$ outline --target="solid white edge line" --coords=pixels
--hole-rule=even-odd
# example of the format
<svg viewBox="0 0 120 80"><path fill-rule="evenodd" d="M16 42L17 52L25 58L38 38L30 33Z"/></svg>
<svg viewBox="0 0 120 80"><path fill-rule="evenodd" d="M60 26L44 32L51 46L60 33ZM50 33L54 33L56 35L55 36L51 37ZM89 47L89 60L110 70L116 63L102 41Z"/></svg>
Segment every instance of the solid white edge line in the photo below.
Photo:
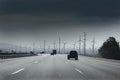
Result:
<svg viewBox="0 0 120 80"><path fill-rule="evenodd" d="M82 74L83 74L83 72L76 68L75 69L76 71Z"/></svg>
<svg viewBox="0 0 120 80"><path fill-rule="evenodd" d="M24 70L24 68L23 68L21 69L20 69L12 73L13 75L18 73Z"/></svg>

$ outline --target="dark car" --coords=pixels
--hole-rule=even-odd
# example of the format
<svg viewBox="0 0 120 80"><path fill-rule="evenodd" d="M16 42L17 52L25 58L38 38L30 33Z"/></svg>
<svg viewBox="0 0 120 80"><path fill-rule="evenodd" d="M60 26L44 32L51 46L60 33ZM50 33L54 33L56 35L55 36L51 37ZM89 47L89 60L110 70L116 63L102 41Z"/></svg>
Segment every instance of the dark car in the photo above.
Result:
<svg viewBox="0 0 120 80"><path fill-rule="evenodd" d="M52 55L53 55L57 54L57 50L54 49L51 54Z"/></svg>
<svg viewBox="0 0 120 80"><path fill-rule="evenodd" d="M52 55L54 55L54 53L49 54Z"/></svg>
<svg viewBox="0 0 120 80"><path fill-rule="evenodd" d="M76 59L74 60L78 60L78 55L77 51L70 51L70 52L67 57L67 59L74 58Z"/></svg>
<svg viewBox="0 0 120 80"><path fill-rule="evenodd" d="M53 52L55 54L57 54L57 50L54 49Z"/></svg>
<svg viewBox="0 0 120 80"><path fill-rule="evenodd" d="M44 54L46 52L42 51L41 50L40 54Z"/></svg>

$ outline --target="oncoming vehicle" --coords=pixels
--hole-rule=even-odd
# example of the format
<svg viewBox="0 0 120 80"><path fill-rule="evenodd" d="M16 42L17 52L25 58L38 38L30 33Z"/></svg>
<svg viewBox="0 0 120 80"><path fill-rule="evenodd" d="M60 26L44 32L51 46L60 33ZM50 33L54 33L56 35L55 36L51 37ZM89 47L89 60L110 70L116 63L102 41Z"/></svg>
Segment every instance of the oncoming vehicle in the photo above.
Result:
<svg viewBox="0 0 120 80"><path fill-rule="evenodd" d="M70 51L70 52L67 57L68 61L70 58L75 58L75 60L78 60L78 55L77 51L74 50Z"/></svg>

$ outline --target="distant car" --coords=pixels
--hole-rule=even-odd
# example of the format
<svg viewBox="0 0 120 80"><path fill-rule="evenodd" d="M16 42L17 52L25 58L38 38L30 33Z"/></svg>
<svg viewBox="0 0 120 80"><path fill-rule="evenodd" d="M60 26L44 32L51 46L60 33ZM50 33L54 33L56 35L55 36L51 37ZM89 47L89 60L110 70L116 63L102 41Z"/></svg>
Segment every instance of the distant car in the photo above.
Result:
<svg viewBox="0 0 120 80"><path fill-rule="evenodd" d="M74 50L70 51L70 52L67 57L68 61L70 58L75 58L75 60L78 60L78 55L77 51Z"/></svg>
<svg viewBox="0 0 120 80"><path fill-rule="evenodd" d="M53 54L57 54L57 50L54 49L53 52Z"/></svg>
<svg viewBox="0 0 120 80"><path fill-rule="evenodd" d="M51 53L51 55L54 55L54 53Z"/></svg>
<svg viewBox="0 0 120 80"><path fill-rule="evenodd" d="M44 54L46 52L42 51L41 50L40 54Z"/></svg>
<svg viewBox="0 0 120 80"><path fill-rule="evenodd" d="M52 55L56 55L57 54L57 50L54 49L51 54Z"/></svg>

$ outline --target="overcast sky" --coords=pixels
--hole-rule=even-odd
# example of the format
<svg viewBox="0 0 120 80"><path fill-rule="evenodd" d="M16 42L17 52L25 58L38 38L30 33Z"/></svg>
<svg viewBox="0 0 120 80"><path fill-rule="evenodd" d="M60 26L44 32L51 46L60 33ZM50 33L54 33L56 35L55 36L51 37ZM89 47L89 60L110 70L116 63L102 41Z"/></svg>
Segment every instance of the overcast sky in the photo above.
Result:
<svg viewBox="0 0 120 80"><path fill-rule="evenodd" d="M58 42L58 36L61 36L62 42L67 42L68 44L72 44L77 41L78 41L79 35L81 35L83 40L83 32L87 32L87 48L91 47L91 42L94 36L96 39L96 46L98 47L102 45L103 41L104 41L110 36L114 36L119 42L120 40L119 34L120 26L120 17L119 19L120 13L120 1L118 0L0 0L0 39L1 43L10 43L17 44L17 45L22 43L22 45L27 44L31 45L33 43L31 42L36 42L39 47L38 42L42 47L43 43L43 39L47 41L48 45L51 45L54 41Z"/></svg>

